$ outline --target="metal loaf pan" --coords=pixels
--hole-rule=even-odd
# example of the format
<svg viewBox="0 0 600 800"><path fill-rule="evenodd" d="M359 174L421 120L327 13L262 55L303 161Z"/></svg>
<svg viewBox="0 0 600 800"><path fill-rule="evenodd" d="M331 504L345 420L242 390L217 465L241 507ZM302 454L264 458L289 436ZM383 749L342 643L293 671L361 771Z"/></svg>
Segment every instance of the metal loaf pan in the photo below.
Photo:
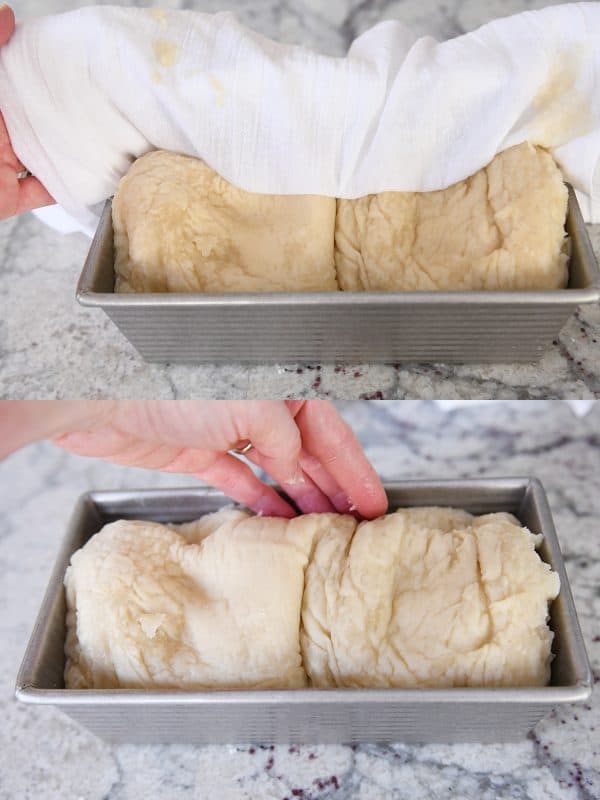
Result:
<svg viewBox="0 0 600 800"><path fill-rule="evenodd" d="M544 532L545 539L540 554L560 575L561 591L551 608L551 625L555 634L551 686L526 688L412 690L382 689L223 691L71 690L64 689L65 600L62 580L71 555L107 522L122 518L180 521L191 520L231 502L219 492L205 488L173 490L90 492L79 499L60 552L17 679L16 696L22 702L56 706L103 738L113 742L159 743L180 742L197 744L247 742L318 743L389 742L495 742L521 739L546 713L559 704L585 700L590 695L592 678L555 530L543 488L535 478L400 482L386 486L391 508L434 504L457 506L476 513L509 510L534 532Z"/></svg>
<svg viewBox="0 0 600 800"><path fill-rule="evenodd" d="M77 298L82 305L102 308L147 361L185 363L264 363L298 362L377 363L416 361L467 363L527 362L538 360L578 306L600 300L600 272L574 192L569 188L569 208L566 227L571 240L570 276L568 289L551 291L481 292L353 292L224 294L114 294L114 258L111 202L107 202L78 285Z"/></svg>

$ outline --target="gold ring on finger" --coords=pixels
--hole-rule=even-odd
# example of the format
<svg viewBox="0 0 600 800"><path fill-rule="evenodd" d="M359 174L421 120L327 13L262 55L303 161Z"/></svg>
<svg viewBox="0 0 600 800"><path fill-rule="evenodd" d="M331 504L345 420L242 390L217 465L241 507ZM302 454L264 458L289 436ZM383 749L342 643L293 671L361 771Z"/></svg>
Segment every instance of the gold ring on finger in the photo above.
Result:
<svg viewBox="0 0 600 800"><path fill-rule="evenodd" d="M253 448L253 444L249 441L239 442L236 447L230 451L234 453L240 455L245 455L250 452Z"/></svg>

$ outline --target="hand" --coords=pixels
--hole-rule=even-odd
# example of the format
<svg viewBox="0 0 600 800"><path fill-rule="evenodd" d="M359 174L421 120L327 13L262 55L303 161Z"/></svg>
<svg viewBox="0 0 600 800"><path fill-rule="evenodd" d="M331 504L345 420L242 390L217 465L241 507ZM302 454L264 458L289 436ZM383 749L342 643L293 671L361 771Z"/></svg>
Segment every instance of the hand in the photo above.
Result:
<svg viewBox="0 0 600 800"><path fill-rule="evenodd" d="M0 220L37 208L53 204L54 200L38 180L32 176L18 181L17 174L25 169L14 153L3 117L0 112ZM11 7L5 6L0 9L0 47L7 43L15 30L15 17Z"/></svg>
<svg viewBox="0 0 600 800"><path fill-rule="evenodd" d="M241 442L250 441L254 447L245 456L272 477L304 513L335 511L371 518L386 512L387 501L382 485L351 430L328 401L80 401L35 402L5 401L0 409L0 457L28 442L53 436L56 444L79 455L100 457L119 464L193 475L255 511L266 515L292 517L296 513L276 492L258 479L247 464L228 452Z"/></svg>

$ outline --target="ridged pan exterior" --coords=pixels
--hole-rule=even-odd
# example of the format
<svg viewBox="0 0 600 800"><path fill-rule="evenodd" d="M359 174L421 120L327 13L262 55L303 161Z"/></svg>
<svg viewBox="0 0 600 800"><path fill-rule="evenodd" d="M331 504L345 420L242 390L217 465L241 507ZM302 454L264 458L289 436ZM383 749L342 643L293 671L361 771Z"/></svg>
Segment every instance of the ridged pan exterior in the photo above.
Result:
<svg viewBox="0 0 600 800"><path fill-rule="evenodd" d="M578 306L600 300L600 272L575 195L570 187L567 229L571 242L569 285L565 290L517 292L276 293L207 295L197 294L114 294L114 257L111 203L107 203L76 291L82 305L102 308L147 362L197 363L382 363L432 361L455 363L537 362Z"/></svg>
<svg viewBox="0 0 600 800"><path fill-rule="evenodd" d="M72 554L106 523L122 517L177 522L194 519L230 503L221 493L207 488L95 492L83 496L77 504L55 565L17 680L16 695L21 702L56 706L102 738L112 742L209 744L242 742L289 743L428 742L499 742L519 740L546 714L558 705L586 700L591 693L592 676L551 514L542 485L531 477L448 481L410 481L386 485L391 508L419 505L452 505L478 514L499 511L513 512L531 531L545 533L540 555L559 575L562 587L558 598L552 603L550 624L554 632L552 675L550 686L533 688L373 690L369 689L207 692L123 690L65 690L64 681L65 602L63 576Z"/></svg>

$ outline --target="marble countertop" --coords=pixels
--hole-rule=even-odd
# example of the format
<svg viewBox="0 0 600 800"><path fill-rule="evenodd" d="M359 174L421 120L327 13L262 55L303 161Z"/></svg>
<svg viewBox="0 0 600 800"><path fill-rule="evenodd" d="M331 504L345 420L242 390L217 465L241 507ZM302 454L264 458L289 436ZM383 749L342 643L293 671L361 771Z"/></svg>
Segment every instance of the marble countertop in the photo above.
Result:
<svg viewBox="0 0 600 800"><path fill-rule="evenodd" d="M52 708L17 705L13 698L14 681L72 505L79 494L88 489L185 485L186 479L111 466L95 460L78 459L44 443L27 448L0 464L0 715L0 800L119 800L160 797L164 800L192 798L231 800L304 797L308 800L383 800L413 800L447 797L487 800L518 798L525 800L589 800L600 796L600 696L597 691L588 704L564 707L541 722L530 737L514 744L496 745L361 746L265 747L245 745L212 747L107 745ZM538 475L547 489L596 682L600 680L600 541L597 530L600 516L600 404L579 418L563 403L478 404L446 411L429 402L342 404L341 409L360 437L378 471L386 479L424 477Z"/></svg>
<svg viewBox="0 0 600 800"><path fill-rule="evenodd" d="M146 364L100 310L80 308L75 299L75 288L89 243L82 235L59 236L30 215L0 223L0 397L25 398L98 398L268 397L502 398L595 397L600 391L600 307L587 308L572 318L538 365L450 366L441 364L391 365L280 365L276 366L212 365L194 366ZM162 0L154 3L144 0L143 4L216 10L226 7L236 10L244 22L268 35L285 42L302 43L330 54L343 54L354 37L383 18L400 18L420 33L448 39L495 17L549 4L548 0L466 0L371 0L363 3L356 0L299 0L293 3L279 0L194 0ZM63 10L89 4L74 0L12 0L18 17ZM600 225L590 228L596 252L600 254ZM142 4L127 0L123 4Z"/></svg>

